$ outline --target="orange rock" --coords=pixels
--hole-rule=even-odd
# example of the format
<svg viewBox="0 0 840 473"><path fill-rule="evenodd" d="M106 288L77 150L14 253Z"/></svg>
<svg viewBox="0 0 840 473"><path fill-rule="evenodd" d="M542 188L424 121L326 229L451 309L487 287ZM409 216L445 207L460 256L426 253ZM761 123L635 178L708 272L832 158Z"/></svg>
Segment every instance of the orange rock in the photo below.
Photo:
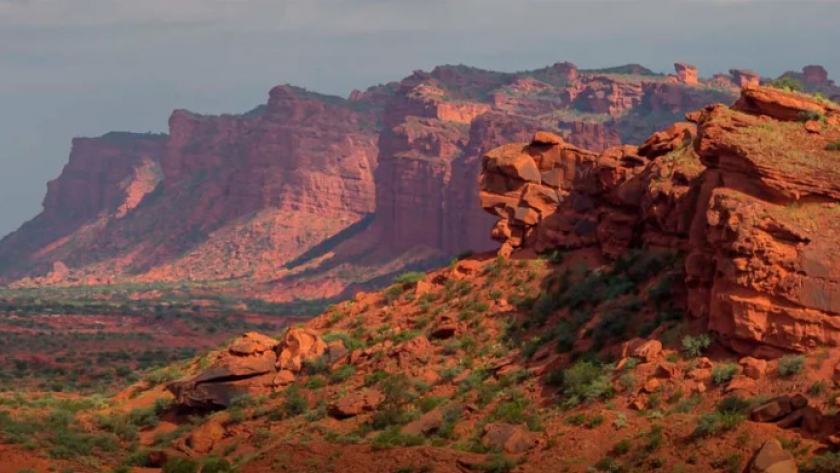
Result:
<svg viewBox="0 0 840 473"><path fill-rule="evenodd" d="M226 431L223 425L218 420L210 419L193 430L187 438L185 442L188 447L199 454L207 454L213 449L215 445L225 437Z"/></svg>
<svg viewBox="0 0 840 473"><path fill-rule="evenodd" d="M647 393L655 393L660 391L661 387L661 382L656 378L649 378L645 383L643 387L643 391Z"/></svg>
<svg viewBox="0 0 840 473"><path fill-rule="evenodd" d="M739 360L739 364L742 366L744 375L756 380L761 379L765 375L767 368L767 361L750 357L746 357Z"/></svg>
<svg viewBox="0 0 840 473"><path fill-rule="evenodd" d="M658 358L662 351L662 343L657 340L649 340L644 343L633 351L633 356L641 359L647 362L653 362Z"/></svg>
<svg viewBox="0 0 840 473"><path fill-rule="evenodd" d="M502 450L510 454L518 454L523 453L535 447L537 443L537 439L535 435L527 431L521 426L506 424L499 424L494 423L485 425L482 440L482 444L488 447Z"/></svg>
<svg viewBox="0 0 840 473"><path fill-rule="evenodd" d="M754 407L751 412L751 419L756 422L772 422L780 419L789 414L792 410L790 398L786 396L781 396L764 404Z"/></svg>
<svg viewBox="0 0 840 473"><path fill-rule="evenodd" d="M288 370L296 374L301 370L303 361L320 357L325 353L327 346L314 331L295 328L290 328L282 338L278 347L279 354L277 358L277 368L281 370Z"/></svg>
<svg viewBox="0 0 840 473"><path fill-rule="evenodd" d="M822 129L822 128L819 122L815 120L809 120L805 123L804 127L807 132L817 134L821 133Z"/></svg>
<svg viewBox="0 0 840 473"><path fill-rule="evenodd" d="M674 65L678 78L680 82L689 85L697 85L698 83L697 68L692 65L684 63L675 63Z"/></svg>
<svg viewBox="0 0 840 473"><path fill-rule="evenodd" d="M229 348L230 353L234 355L245 356L262 353L274 349L278 344L277 340L271 338L261 334L253 332L249 332L241 336L232 343Z"/></svg>
<svg viewBox="0 0 840 473"><path fill-rule="evenodd" d="M384 400L384 396L380 391L373 389L363 389L359 391L355 391L345 396L328 405L327 411L333 417L340 419L348 418L357 416L365 412L370 412L376 409Z"/></svg>
<svg viewBox="0 0 840 473"><path fill-rule="evenodd" d="M726 386L724 390L725 394L736 392L739 392L753 396L758 393L758 386L755 380L750 377L742 376L735 376Z"/></svg>

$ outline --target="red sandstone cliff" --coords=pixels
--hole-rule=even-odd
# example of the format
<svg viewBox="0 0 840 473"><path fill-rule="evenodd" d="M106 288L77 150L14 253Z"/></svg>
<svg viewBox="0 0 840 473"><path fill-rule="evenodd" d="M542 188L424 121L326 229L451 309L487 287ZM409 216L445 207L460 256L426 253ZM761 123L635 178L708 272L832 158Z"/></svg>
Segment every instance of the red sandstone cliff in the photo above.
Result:
<svg viewBox="0 0 840 473"><path fill-rule="evenodd" d="M402 81L353 92L349 100L323 96L290 86L274 87L267 104L243 115L199 116L180 109L171 115L169 137L140 137L115 144L114 139L78 140L65 173L51 184L43 213L0 243L0 279L9 282L28 276L49 278L23 280L21 284L110 282L128 280L209 280L233 278L269 282L277 293L322 297L340 293L352 281L361 284L402 268L467 250L487 250L495 245L486 235L494 221L478 207L476 180L484 153L506 142L524 140L538 130L550 130L577 147L601 151L623 143L637 143L690 110L735 99L732 79L696 79L694 66L677 64L677 76L657 75L637 65L586 72L567 62L522 73L502 73L461 66L441 66L430 72L417 71ZM821 81L821 75L809 69L810 82ZM86 143L101 143L102 149L92 148Z"/></svg>
<svg viewBox="0 0 840 473"><path fill-rule="evenodd" d="M481 205L498 219L491 235L503 244L501 251L598 248L606 258L614 258L635 247L676 249L685 253L686 308L736 351L764 357L774 350L804 351L818 346L840 346L837 261L836 240L840 191L836 187L836 143L840 142L840 107L817 97L750 85L732 107L716 104L688 116L693 123L679 123L650 137L643 145L615 147L600 153L580 149L550 133L538 132L528 144L509 144L485 153L481 183Z"/></svg>

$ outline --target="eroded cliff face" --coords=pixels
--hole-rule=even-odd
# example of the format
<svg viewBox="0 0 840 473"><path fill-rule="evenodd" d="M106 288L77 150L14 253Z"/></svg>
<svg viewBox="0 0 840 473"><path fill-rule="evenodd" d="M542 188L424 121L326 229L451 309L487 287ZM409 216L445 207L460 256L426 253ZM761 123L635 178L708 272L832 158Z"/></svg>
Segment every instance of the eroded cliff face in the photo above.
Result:
<svg viewBox="0 0 840 473"><path fill-rule="evenodd" d="M75 175L89 173L90 161L102 158L80 147L68 171L52 185L41 220L51 220L68 210L54 209L53 201L62 202L77 213L79 220L67 229L75 232L56 242L53 235L31 257L42 273L50 270L53 262L60 261L71 269L69 282L108 282L129 276L148 280L221 279L233 277L270 278L283 271L284 263L357 222L375 210L373 174L377 163L377 108L366 104L352 105L343 99L316 95L295 87L281 86L272 90L267 105L245 115L201 116L178 110L171 115L169 139L157 140L154 160L160 185L154 193L154 185L141 189L135 185L133 195L120 200L103 193L96 174L80 181ZM142 162L141 156L130 149L116 148L110 150L129 165L111 171L121 181L133 171L130 164ZM104 211L92 227L92 211L101 207ZM146 190L145 200L135 197ZM60 197L59 192L70 193L71 197ZM88 192L104 202L93 201ZM15 248L11 241L4 247Z"/></svg>
<svg viewBox="0 0 840 473"><path fill-rule="evenodd" d="M580 149L549 133L537 133L529 143L504 145L485 154L480 184L482 207L498 218L492 234L502 245L502 254L530 248L542 252L555 249L598 248L605 257L614 258L635 247L676 249L686 254L685 277L688 310L737 351L763 357L782 351L804 351L817 346L840 346L840 274L837 270L840 250L836 240L840 191L836 185L839 154L831 144L840 141L840 107L813 96L753 86L745 88L734 106L714 105L688 115L690 122L678 123L650 137L641 147L623 146L596 153Z"/></svg>
<svg viewBox="0 0 840 473"><path fill-rule="evenodd" d="M0 271L14 277L38 270L39 264L45 261L40 254L51 252L51 246L66 244L73 233L83 227L96 224L109 215L119 218L123 217L153 191L161 179L160 162L166 135L119 133L115 132L96 138L74 138L69 161L58 178L48 183L42 213L0 242Z"/></svg>
<svg viewBox="0 0 840 473"><path fill-rule="evenodd" d="M441 66L430 72L417 71L401 81L353 92L348 100L315 94L289 85L273 88L267 103L243 115L201 116L180 109L171 115L169 137L156 137L144 145L124 143L97 151L79 139L65 174L51 184L43 214L0 244L0 279L21 285L110 283L124 281L159 281L239 279L272 282L272 290L315 297L330 297L411 265L440 260L466 250L480 251L495 248L496 243L487 236L495 221L477 205L477 179L484 154L503 143L526 140L539 130L551 131L569 145L599 153L625 143L641 144L649 135L690 111L715 103L731 103L737 95L730 75L704 80L690 64L675 64L676 75L655 74L637 64L602 70L580 70L571 63L558 63L546 68L518 73L502 73L461 66ZM642 168L649 156L635 156L631 145L609 159ZM807 69L808 83L824 84L820 70ZM625 210L615 210L616 229L627 216Z"/></svg>

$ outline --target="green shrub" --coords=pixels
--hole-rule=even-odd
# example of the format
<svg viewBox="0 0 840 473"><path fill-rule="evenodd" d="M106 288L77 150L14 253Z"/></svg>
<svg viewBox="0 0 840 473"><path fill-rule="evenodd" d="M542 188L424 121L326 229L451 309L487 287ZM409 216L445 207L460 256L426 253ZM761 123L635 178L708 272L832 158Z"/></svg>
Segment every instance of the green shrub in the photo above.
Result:
<svg viewBox="0 0 840 473"><path fill-rule="evenodd" d="M421 272L408 272L400 275L395 278L394 281L395 284L406 285L416 283L422 281L426 279L426 274Z"/></svg>
<svg viewBox="0 0 840 473"><path fill-rule="evenodd" d="M198 464L194 461L186 458L174 457L167 460L162 469L162 473L197 473L198 469Z"/></svg>
<svg viewBox="0 0 840 473"><path fill-rule="evenodd" d="M706 334L702 334L696 337L689 336L683 337L682 344L683 352L687 357L692 358L698 357L707 349L711 342L711 338Z"/></svg>
<svg viewBox="0 0 840 473"><path fill-rule="evenodd" d="M397 447L406 447L423 445L425 443L425 439L421 436L410 435L402 433L399 426L390 426L378 434L372 439L371 444L375 450L379 450Z"/></svg>
<svg viewBox="0 0 840 473"><path fill-rule="evenodd" d="M595 471L602 473L619 473L623 471L623 467L619 462L614 459L610 457L605 457L600 460L594 465Z"/></svg>
<svg viewBox="0 0 840 473"><path fill-rule="evenodd" d="M804 355L786 355L778 360L778 371L780 376L786 377L795 375L801 373L804 369L806 360Z"/></svg>
<svg viewBox="0 0 840 473"><path fill-rule="evenodd" d="M201 473L232 473L233 471L231 464L227 460L223 458L215 457L206 457L202 462L202 466Z"/></svg>
<svg viewBox="0 0 840 473"><path fill-rule="evenodd" d="M588 361L578 361L575 365L563 371L563 376L562 387L565 400L564 404L568 406L574 406L586 402L590 402L599 399L611 398L614 394L614 389L610 380L610 376L603 367L592 362Z"/></svg>
<svg viewBox="0 0 840 473"><path fill-rule="evenodd" d="M285 391L285 399L282 406L282 411L286 416L291 417L301 415L307 411L309 407L307 401L295 388L291 387Z"/></svg>
<svg viewBox="0 0 840 473"><path fill-rule="evenodd" d="M482 463L473 465L472 470L487 473L511 473L516 466L516 463L511 459L503 455L494 455L486 461Z"/></svg>
<svg viewBox="0 0 840 473"><path fill-rule="evenodd" d="M356 368L352 365L346 364L341 366L329 375L330 381L333 384L339 384L349 379L352 375L356 373Z"/></svg>
<svg viewBox="0 0 840 473"><path fill-rule="evenodd" d="M714 385L722 385L730 381L739 370L739 366L733 362L728 362L722 365L717 365L712 368L712 377Z"/></svg>
<svg viewBox="0 0 840 473"><path fill-rule="evenodd" d="M840 138L836 141L832 142L827 145L825 149L828 151L840 151Z"/></svg>
<svg viewBox="0 0 840 473"><path fill-rule="evenodd" d="M800 469L801 473L835 473L840 471L840 452L828 452L823 455L812 457L806 465L802 465Z"/></svg>
<svg viewBox="0 0 840 473"><path fill-rule="evenodd" d="M619 456L626 454L631 450L632 446L632 441L628 437L616 443L612 448L610 452L614 455Z"/></svg>
<svg viewBox="0 0 840 473"><path fill-rule="evenodd" d="M315 376L308 378L304 385L307 389L314 390L322 389L327 385L326 380L321 376Z"/></svg>
<svg viewBox="0 0 840 473"><path fill-rule="evenodd" d="M783 77L773 80L769 85L772 87L790 92L801 92L804 88L800 81L790 77Z"/></svg>

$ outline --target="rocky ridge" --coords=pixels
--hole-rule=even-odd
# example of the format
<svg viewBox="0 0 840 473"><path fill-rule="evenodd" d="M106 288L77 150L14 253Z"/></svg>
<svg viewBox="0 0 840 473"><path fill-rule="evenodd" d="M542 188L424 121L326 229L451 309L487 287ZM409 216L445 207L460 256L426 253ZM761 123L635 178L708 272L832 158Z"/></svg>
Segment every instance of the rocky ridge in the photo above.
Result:
<svg viewBox="0 0 840 473"><path fill-rule="evenodd" d="M476 204L476 180L484 153L506 142L522 140L539 130L551 131L577 147L600 151L624 143L640 143L653 131L694 108L734 99L738 75L703 79L691 65L676 64L676 75L659 75L637 65L595 71L581 70L568 62L533 71L502 73L461 66L441 66L430 72L418 71L401 81L353 92L348 100L316 94L290 85L273 88L267 103L243 115L201 116L180 109L170 116L170 135L157 138L139 161L132 143L75 149L70 164L48 192L43 213L0 243L0 281L17 287L194 281L240 281L275 299L328 297L369 286L404 267L425 267L459 252L488 250L494 245L486 236L493 222ZM813 68L808 70L806 86L829 87ZM99 180L78 181L79 174L98 175L108 169ZM105 201L87 202L87 195L106 196ZM85 143L110 142L105 136ZM116 170L116 162L125 162L125 169ZM131 186L125 176L134 173Z"/></svg>

